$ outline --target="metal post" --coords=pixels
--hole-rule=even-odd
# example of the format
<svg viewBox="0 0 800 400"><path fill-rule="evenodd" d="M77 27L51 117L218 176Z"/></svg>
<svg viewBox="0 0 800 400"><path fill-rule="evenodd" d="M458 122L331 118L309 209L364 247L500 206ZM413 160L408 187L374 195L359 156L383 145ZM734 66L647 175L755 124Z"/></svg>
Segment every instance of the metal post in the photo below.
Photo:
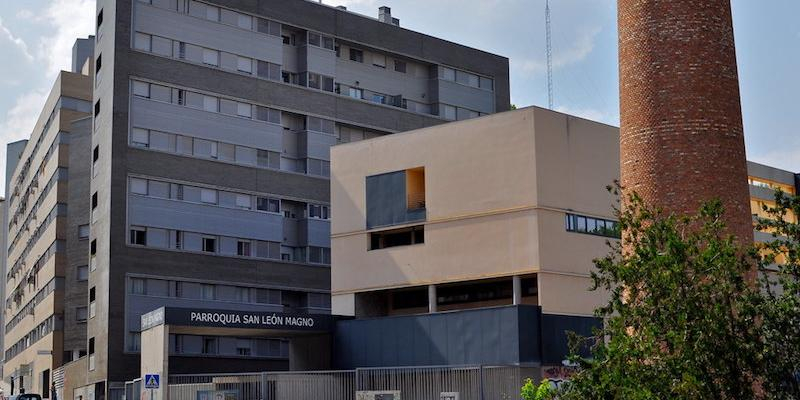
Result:
<svg viewBox="0 0 800 400"><path fill-rule="evenodd" d="M433 313L437 312L437 296L436 285L432 284L428 286L428 297L429 309L429 313Z"/></svg>
<svg viewBox="0 0 800 400"><path fill-rule="evenodd" d="M522 303L522 293L521 278L518 274L512 277L513 287L513 304L518 305Z"/></svg>
<svg viewBox="0 0 800 400"><path fill-rule="evenodd" d="M261 384L260 393L260 399L263 400L267 400L266 394L267 388L267 373L262 371L261 376L261 381L260 386Z"/></svg>

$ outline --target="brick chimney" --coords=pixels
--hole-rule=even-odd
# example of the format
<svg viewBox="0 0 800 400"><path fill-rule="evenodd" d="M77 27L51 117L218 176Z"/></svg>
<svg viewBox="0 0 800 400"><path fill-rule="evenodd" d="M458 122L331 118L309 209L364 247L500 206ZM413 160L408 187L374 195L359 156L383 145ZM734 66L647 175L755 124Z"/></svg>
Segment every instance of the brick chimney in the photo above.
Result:
<svg viewBox="0 0 800 400"><path fill-rule="evenodd" d="M743 243L750 244L753 237L739 89L730 4L730 0L618 0L621 130L621 182L625 190L635 190L649 203L675 213L693 213L703 201L719 197L725 206L728 229Z"/></svg>

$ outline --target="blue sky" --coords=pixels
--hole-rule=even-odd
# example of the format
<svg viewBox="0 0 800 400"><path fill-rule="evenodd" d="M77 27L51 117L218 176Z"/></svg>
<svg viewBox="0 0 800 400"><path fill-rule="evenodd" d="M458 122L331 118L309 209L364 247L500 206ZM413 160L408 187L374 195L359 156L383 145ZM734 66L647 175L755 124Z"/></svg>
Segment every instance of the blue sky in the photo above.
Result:
<svg viewBox="0 0 800 400"><path fill-rule="evenodd" d="M748 159L800 172L800 76L800 26L795 19L800 13L800 0L732 0ZM519 106L547 105L545 62L544 0L323 0L329 5L346 5L349 10L376 17L378 6L388 5L404 27L509 57L511 61L512 102ZM7 61L0 64L0 142L5 143L28 137L58 70L69 68L71 47L76 37L93 34L94 0L26 0L0 2L0 54ZM618 87L616 21L616 3L611 0L551 0L554 66L555 106L558 110L618 126ZM5 160L5 146L0 146L0 164Z"/></svg>

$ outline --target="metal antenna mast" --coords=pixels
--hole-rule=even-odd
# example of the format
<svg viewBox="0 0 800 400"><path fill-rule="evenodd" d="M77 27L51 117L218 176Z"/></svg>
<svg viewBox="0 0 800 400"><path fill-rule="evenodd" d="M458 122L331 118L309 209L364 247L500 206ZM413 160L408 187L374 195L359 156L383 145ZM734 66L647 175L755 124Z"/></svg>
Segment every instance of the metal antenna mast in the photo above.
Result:
<svg viewBox="0 0 800 400"><path fill-rule="evenodd" d="M546 22L546 46L547 68L548 103L550 109L553 109L554 104L552 64L552 53L551 30L551 22L549 0L546 0L545 16Z"/></svg>

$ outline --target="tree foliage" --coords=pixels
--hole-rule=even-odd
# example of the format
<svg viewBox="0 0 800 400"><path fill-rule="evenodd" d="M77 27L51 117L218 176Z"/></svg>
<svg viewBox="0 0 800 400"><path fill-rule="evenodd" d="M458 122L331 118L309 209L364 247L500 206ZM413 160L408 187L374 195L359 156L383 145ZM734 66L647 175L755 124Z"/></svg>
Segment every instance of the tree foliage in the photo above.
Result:
<svg viewBox="0 0 800 400"><path fill-rule="evenodd" d="M593 337L580 339L591 347L591 357L570 357L580 366L577 374L562 388L559 399L713 399L799 398L794 372L798 371L799 325L797 274L800 261L800 227L781 218L761 221L759 227L775 232L775 242L761 248L740 244L726 232L722 217L724 211L719 200L706 203L694 216L669 215L644 203L636 194L629 194L617 213L623 241L610 243L611 250L608 256L595 260L594 289L607 290L610 300L595 313L605 321ZM783 196L770 212L778 216L792 209L800 216L800 199ZM788 254L784 265L774 266L775 254ZM764 278L753 279L755 270L763 271Z"/></svg>

